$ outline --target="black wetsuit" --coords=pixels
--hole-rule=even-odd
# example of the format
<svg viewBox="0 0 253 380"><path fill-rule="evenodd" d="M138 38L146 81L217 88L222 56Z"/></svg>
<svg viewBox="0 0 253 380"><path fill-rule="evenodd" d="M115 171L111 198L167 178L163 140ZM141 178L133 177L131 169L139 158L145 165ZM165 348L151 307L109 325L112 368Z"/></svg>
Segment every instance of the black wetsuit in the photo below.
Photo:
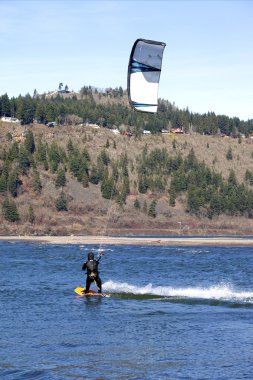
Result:
<svg viewBox="0 0 253 380"><path fill-rule="evenodd" d="M98 292L101 293L102 291L102 283L98 270L99 260L96 260L92 259L94 260L89 260L84 263L82 267L82 270L87 270L86 286L85 293L88 293L90 288L91 283L95 281L96 284L98 288Z"/></svg>

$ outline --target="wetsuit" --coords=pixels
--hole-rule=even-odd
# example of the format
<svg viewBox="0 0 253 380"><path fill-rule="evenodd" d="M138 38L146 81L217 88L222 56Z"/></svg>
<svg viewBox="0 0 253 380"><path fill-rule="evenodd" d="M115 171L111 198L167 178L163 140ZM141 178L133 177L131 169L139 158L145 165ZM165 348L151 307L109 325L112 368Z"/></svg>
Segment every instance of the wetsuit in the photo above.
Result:
<svg viewBox="0 0 253 380"><path fill-rule="evenodd" d="M102 291L102 283L98 270L99 260L90 259L84 263L82 267L82 270L87 270L86 285L85 293L88 293L92 282L95 282L98 288L98 292L101 293Z"/></svg>

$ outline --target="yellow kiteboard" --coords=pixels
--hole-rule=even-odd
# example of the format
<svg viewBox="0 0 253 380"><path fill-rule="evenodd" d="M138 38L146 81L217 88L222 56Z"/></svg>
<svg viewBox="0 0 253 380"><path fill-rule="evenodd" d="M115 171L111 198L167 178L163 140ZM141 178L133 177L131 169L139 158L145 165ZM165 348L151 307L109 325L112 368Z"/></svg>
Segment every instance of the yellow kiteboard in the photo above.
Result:
<svg viewBox="0 0 253 380"><path fill-rule="evenodd" d="M76 293L80 296L83 297L92 296L109 297L110 297L110 294L100 293L96 292L93 290L89 290L89 292L87 293L85 293L85 288L81 287L78 287L74 289L75 293Z"/></svg>

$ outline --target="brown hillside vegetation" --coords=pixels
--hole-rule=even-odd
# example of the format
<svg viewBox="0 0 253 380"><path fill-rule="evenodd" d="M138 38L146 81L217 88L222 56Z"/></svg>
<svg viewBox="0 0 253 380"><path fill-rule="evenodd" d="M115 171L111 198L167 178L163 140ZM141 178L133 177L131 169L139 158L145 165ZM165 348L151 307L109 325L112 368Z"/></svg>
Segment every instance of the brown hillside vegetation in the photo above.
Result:
<svg viewBox="0 0 253 380"><path fill-rule="evenodd" d="M211 219L190 214L185 212L186 198L182 195L177 198L175 207L169 206L169 198L168 189L161 193L149 191L145 194L138 194L136 165L137 159L146 145L149 152L156 148L165 148L170 153L180 152L185 158L193 148L198 161L204 161L209 167L222 174L223 178L227 178L231 169L233 169L239 182L243 182L246 170L252 170L253 164L253 144L251 139L233 139L229 137L211 136L204 136L196 134L182 135L144 135L137 139L121 135L114 135L111 130L103 128L96 129L91 126L60 126L53 128L38 124L27 127L5 123L0 123L0 133L1 149L7 148L16 140L20 145L24 139L24 129L31 129L34 135L36 144L41 140L50 144L54 141L66 150L69 139L81 149L85 146L94 161L109 140L109 146L106 150L111 159L117 159L126 152L128 159L128 166L130 181L130 193L127 197L125 205L121 206L116 202L102 197L99 185L90 184L86 188L79 182L67 170L66 175L67 182L64 191L67 195L68 211L56 211L55 202L62 189L54 187L56 174L45 170L41 165L38 169L43 190L38 194L34 191L32 186L34 171L29 169L28 174L21 177L22 184L18 190L18 195L15 200L20 216L20 221L15 223L7 222L3 217L1 207L0 214L0 234L54 234L60 235L83 234L146 235L228 235L232 234L245 235L252 235L253 220L242 216L233 217L222 215ZM143 210L144 203L148 208L153 199L157 201L156 210L157 214L156 218L149 217ZM29 221L29 205L33 208L35 218L33 222ZM142 209L137 209L133 206L137 197ZM232 153L232 159L228 160L226 156L230 148ZM0 203L4 201L4 195L0 195Z"/></svg>

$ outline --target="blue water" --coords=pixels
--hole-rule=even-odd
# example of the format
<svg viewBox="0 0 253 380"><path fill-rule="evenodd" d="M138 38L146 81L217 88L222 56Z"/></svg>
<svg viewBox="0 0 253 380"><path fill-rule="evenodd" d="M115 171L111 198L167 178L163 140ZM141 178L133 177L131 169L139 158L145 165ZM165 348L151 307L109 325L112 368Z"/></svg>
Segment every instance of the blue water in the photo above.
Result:
<svg viewBox="0 0 253 380"><path fill-rule="evenodd" d="M113 294L111 298L75 298L74 287L84 285L84 274L80 269L90 247L77 245L56 245L0 242L0 379L51 379L55 380L72 379L216 379L253 379L253 247L198 247L110 246L101 261L101 276L104 283L104 290Z"/></svg>

